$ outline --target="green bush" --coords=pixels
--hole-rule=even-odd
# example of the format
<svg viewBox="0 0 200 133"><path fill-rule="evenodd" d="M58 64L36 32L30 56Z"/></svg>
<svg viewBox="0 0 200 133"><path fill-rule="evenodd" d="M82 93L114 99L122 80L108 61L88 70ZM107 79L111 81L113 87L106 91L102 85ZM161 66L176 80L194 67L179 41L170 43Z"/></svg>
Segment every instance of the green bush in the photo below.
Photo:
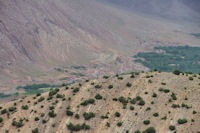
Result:
<svg viewBox="0 0 200 133"><path fill-rule="evenodd" d="M123 126L122 125L122 122L118 122L117 125L119 127Z"/></svg>
<svg viewBox="0 0 200 133"><path fill-rule="evenodd" d="M39 118L37 117L35 117L35 121L39 121Z"/></svg>
<svg viewBox="0 0 200 133"><path fill-rule="evenodd" d="M193 80L193 77L189 77L189 80Z"/></svg>
<svg viewBox="0 0 200 133"><path fill-rule="evenodd" d="M158 117L159 115L157 112L153 114L154 117Z"/></svg>
<svg viewBox="0 0 200 133"><path fill-rule="evenodd" d="M24 124L23 125L23 120L21 119L20 118L19 122L18 122L14 120L13 119L12 125L18 127L18 128L23 126Z"/></svg>
<svg viewBox="0 0 200 133"><path fill-rule="evenodd" d="M48 113L49 117L53 117L51 118L56 117L56 115L53 109L52 111L51 111Z"/></svg>
<svg viewBox="0 0 200 133"><path fill-rule="evenodd" d="M23 105L20 107L24 110L28 110L28 105Z"/></svg>
<svg viewBox="0 0 200 133"><path fill-rule="evenodd" d="M134 110L134 107L132 106L130 106L130 110Z"/></svg>
<svg viewBox="0 0 200 133"><path fill-rule="evenodd" d="M94 104L95 102L95 100L93 99L89 99L84 101L79 105L86 106L89 104Z"/></svg>
<svg viewBox="0 0 200 133"><path fill-rule="evenodd" d="M173 131L177 128L173 125L170 125L169 128L172 132Z"/></svg>
<svg viewBox="0 0 200 133"><path fill-rule="evenodd" d="M175 70L174 69L173 74L178 75L180 75L181 71L177 70Z"/></svg>
<svg viewBox="0 0 200 133"><path fill-rule="evenodd" d="M98 100L102 99L103 98L100 94L96 94L95 98Z"/></svg>
<svg viewBox="0 0 200 133"><path fill-rule="evenodd" d="M38 102L43 102L41 101L45 100L45 98L41 96L38 100Z"/></svg>
<svg viewBox="0 0 200 133"><path fill-rule="evenodd" d="M142 122L146 125L149 125L150 124L150 120L146 120Z"/></svg>
<svg viewBox="0 0 200 133"><path fill-rule="evenodd" d="M91 118L95 117L95 114L92 112L86 113L88 112L85 112L84 111L83 116L85 120L90 120Z"/></svg>
<svg viewBox="0 0 200 133"><path fill-rule="evenodd" d="M113 88L113 85L109 85L108 88L111 89Z"/></svg>
<svg viewBox="0 0 200 133"><path fill-rule="evenodd" d="M156 93L153 93L152 97L155 97L153 98L157 97L157 94Z"/></svg>
<svg viewBox="0 0 200 133"><path fill-rule="evenodd" d="M3 121L3 118L1 116L0 118L0 123L4 122Z"/></svg>
<svg viewBox="0 0 200 133"><path fill-rule="evenodd" d="M156 133L156 131L154 127L150 127L148 128L144 131L142 132L145 133Z"/></svg>
<svg viewBox="0 0 200 133"><path fill-rule="evenodd" d="M138 104L138 105L142 106L145 105L145 101L142 99L141 99Z"/></svg>
<svg viewBox="0 0 200 133"><path fill-rule="evenodd" d="M32 130L32 133L39 133L39 132L38 128L36 128Z"/></svg>
<svg viewBox="0 0 200 133"><path fill-rule="evenodd" d="M80 115L79 114L75 114L75 118L78 119L80 118Z"/></svg>
<svg viewBox="0 0 200 133"><path fill-rule="evenodd" d="M131 87L132 85L132 84L128 82L126 85L127 87Z"/></svg>
<svg viewBox="0 0 200 133"><path fill-rule="evenodd" d="M3 114L7 113L7 109L3 109L2 111L1 109L1 114Z"/></svg>
<svg viewBox="0 0 200 133"><path fill-rule="evenodd" d="M96 90L97 89L99 89L103 86L99 85L95 85Z"/></svg>
<svg viewBox="0 0 200 133"><path fill-rule="evenodd" d="M187 119L178 119L177 123L178 121L178 124L182 124L187 123Z"/></svg>
<svg viewBox="0 0 200 133"><path fill-rule="evenodd" d="M9 107L9 111L12 112L16 110L16 107Z"/></svg>
<svg viewBox="0 0 200 133"><path fill-rule="evenodd" d="M73 116L74 113L72 111L68 110L66 110L67 117L68 116Z"/></svg>
<svg viewBox="0 0 200 133"><path fill-rule="evenodd" d="M80 90L79 88L75 88L74 90L73 88L73 92L76 93Z"/></svg>
<svg viewBox="0 0 200 133"><path fill-rule="evenodd" d="M75 125L71 123L67 125L68 130L73 131L87 130L91 129L90 128L90 126L85 124L84 122L82 125L78 124Z"/></svg>
<svg viewBox="0 0 200 133"><path fill-rule="evenodd" d="M172 93L171 96L173 100L177 100L177 98L175 94L176 93Z"/></svg>
<svg viewBox="0 0 200 133"><path fill-rule="evenodd" d="M116 117L120 117L120 113L118 112L116 112L115 115Z"/></svg>

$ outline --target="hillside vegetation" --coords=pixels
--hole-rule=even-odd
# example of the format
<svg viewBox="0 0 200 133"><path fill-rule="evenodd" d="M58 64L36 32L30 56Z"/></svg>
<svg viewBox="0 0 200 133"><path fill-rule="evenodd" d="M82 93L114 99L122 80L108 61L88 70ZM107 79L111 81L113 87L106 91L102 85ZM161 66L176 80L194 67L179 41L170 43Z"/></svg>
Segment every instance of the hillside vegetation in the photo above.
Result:
<svg viewBox="0 0 200 133"><path fill-rule="evenodd" d="M179 133L199 133L200 131L200 82L200 75L196 75L191 73L181 73L178 71L174 71L174 73L162 72L158 72L141 73L134 73L119 75L112 77L105 76L101 78L89 81L88 80L59 88L53 88L48 92L41 94L39 93L35 95L16 100L0 105L0 131L3 133L15 133L19 132L24 133L59 133L78 132L101 133L156 133L176 132Z"/></svg>

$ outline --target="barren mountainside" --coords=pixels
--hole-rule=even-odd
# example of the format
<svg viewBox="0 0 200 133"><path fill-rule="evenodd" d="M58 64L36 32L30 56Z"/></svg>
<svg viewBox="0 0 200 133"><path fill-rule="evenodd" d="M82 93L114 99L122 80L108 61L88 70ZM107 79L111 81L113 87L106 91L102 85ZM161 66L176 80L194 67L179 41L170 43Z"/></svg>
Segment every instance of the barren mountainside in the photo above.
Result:
<svg viewBox="0 0 200 133"><path fill-rule="evenodd" d="M179 73L177 70L175 73L159 72L138 73L134 73L123 75L118 75L111 77L105 76L101 78L93 80L88 80L59 88L52 88L49 92L27 97L9 102L1 105L0 113L0 130L2 133L6 132L13 133L19 132L24 133L61 133L76 132L101 133L139 133L144 131L144 133L169 133L173 132L192 133L200 133L200 102L200 75L198 75L187 73Z"/></svg>
<svg viewBox="0 0 200 133"><path fill-rule="evenodd" d="M134 71L149 70L149 68L144 67L140 64L133 62L132 56L140 52L151 51L156 46L187 45L194 46L198 46L200 40L191 35L191 33L199 33L199 24L195 21L199 18L195 16L198 12L196 7L193 11L193 7L198 4L185 4L177 2L177 5L180 5L180 11L189 21L184 21L174 22L170 20L155 17L148 14L141 14L137 12L125 10L113 5L102 1L90 0L42 0L38 1L30 0L0 0L0 84L0 91L9 90L19 85L38 83L60 83L59 79L68 78L68 81L72 81L87 78L95 78L107 74L121 73L125 72ZM144 4L141 2L138 7L144 5L152 9L152 3ZM83 70L73 69L82 66L86 69ZM125 5L129 5L128 1L123 1ZM82 77L73 75L80 75L81 72ZM132 1L133 4L135 8L134 0ZM196 17L194 20L190 17ZM175 7L171 9L179 9ZM169 12L176 14L176 12Z"/></svg>

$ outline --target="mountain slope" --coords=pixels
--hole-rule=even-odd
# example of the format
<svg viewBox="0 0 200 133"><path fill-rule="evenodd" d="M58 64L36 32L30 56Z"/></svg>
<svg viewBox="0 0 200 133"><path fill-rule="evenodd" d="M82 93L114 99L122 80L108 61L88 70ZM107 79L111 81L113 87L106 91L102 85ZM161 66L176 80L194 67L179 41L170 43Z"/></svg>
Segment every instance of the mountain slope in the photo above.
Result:
<svg viewBox="0 0 200 133"><path fill-rule="evenodd" d="M95 78L102 75L134 71L149 70L139 64L133 62L132 56L138 53L152 50L154 46L183 45L194 45L198 46L199 39L193 37L190 33L200 33L198 25L194 23L175 23L170 20L155 17L148 15L141 14L137 12L130 12L112 5L94 0L42 0L38 1L30 0L0 0L0 69L0 91L8 90L9 88L13 88L20 85L45 82L59 84L59 80L67 77L69 82L83 78ZM80 71L73 67L83 66L87 69ZM74 76L73 73L81 73L82 77Z"/></svg>
<svg viewBox="0 0 200 133"><path fill-rule="evenodd" d="M140 73L139 75L136 73L111 77L106 77L84 82L78 83L58 89L54 89L47 93L41 94L43 95L32 96L6 103L1 105L1 113L0 117L4 119L1 123L0 130L4 132L7 130L12 133L17 132L29 132L38 130L38 132L46 133L57 132L55 133L71 132L68 130L81 130L81 132L102 133L118 132L123 133L128 131L132 133L138 130L143 131L152 126L158 133L175 131L185 133L192 132L196 133L200 131L199 127L200 123L200 106L199 102L200 98L200 92L199 88L200 76L191 74L177 75L171 73L161 72L150 72L148 73ZM86 122L86 125L74 127L72 124L82 124ZM6 108L8 114L4 113ZM21 118L21 123L19 122Z"/></svg>

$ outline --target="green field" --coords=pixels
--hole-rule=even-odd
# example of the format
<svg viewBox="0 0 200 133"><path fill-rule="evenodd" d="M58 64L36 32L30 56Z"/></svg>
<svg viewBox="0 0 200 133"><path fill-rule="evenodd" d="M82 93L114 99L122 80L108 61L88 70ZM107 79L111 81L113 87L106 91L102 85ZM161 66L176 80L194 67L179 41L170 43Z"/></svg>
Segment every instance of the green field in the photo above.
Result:
<svg viewBox="0 0 200 133"><path fill-rule="evenodd" d="M190 34L200 39L200 33L194 33Z"/></svg>
<svg viewBox="0 0 200 133"><path fill-rule="evenodd" d="M171 46L169 47L155 47L153 52L143 53L139 53L135 56L133 56L137 59L135 61L139 63L141 63L145 66L151 69L151 70L156 69L162 71L172 71L176 69L179 70L186 72L190 72L199 73L200 71L200 47L179 46L174 46L176 47ZM155 52L157 51L163 51L161 52ZM143 58L144 60L140 59Z"/></svg>

